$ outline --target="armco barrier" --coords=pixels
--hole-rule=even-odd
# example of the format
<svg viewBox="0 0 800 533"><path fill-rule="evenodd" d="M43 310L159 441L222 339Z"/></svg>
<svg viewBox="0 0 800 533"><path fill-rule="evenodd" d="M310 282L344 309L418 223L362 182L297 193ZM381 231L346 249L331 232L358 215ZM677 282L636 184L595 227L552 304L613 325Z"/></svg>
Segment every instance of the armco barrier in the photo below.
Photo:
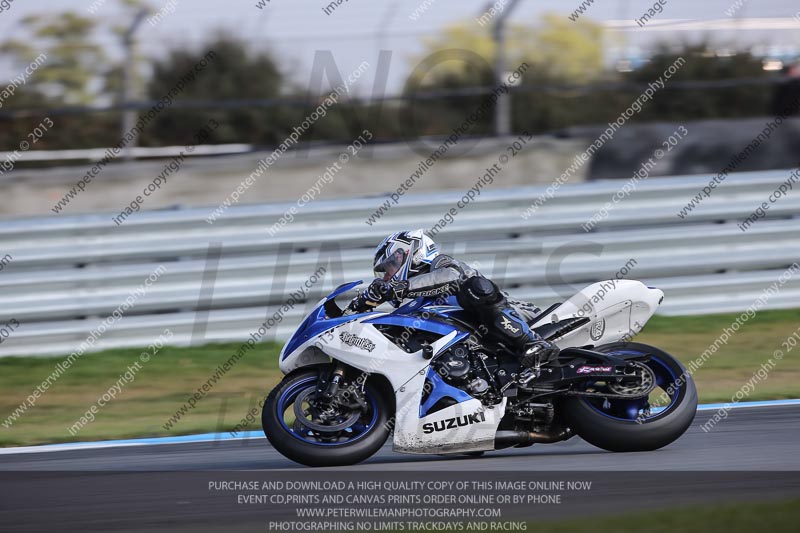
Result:
<svg viewBox="0 0 800 533"><path fill-rule="evenodd" d="M212 226L205 221L210 208L140 212L117 228L106 214L7 220L0 223L0 255L13 257L0 274L0 326L13 318L21 325L0 343L0 356L70 353L161 264L166 270L156 283L97 340L92 349L145 345L168 326L177 345L244 340L268 317L276 312L320 264L328 268L323 280L309 289L305 302L288 312L266 337L284 338L297 326L302 314L335 286L345 281L369 278L373 247L387 233L406 228L431 227L463 196L460 192L406 196L374 225L364 223L386 198L311 202L298 212L295 221L270 238L267 230L286 210L287 204L234 206ZM731 175L684 220L675 215L708 181L708 176L653 178L643 182L588 234L581 227L624 184L620 180L564 186L527 221L521 215L546 188L484 189L479 198L457 214L455 221L436 236L445 251L470 261L514 295L544 306L569 296L585 284L612 277L629 263L627 276L664 289L666 296L661 311L665 314L698 314L744 310L800 256L800 191L793 191L770 207L767 217L743 232L736 226L792 173L788 170ZM766 308L787 308L800 306L800 273L769 299Z"/></svg>

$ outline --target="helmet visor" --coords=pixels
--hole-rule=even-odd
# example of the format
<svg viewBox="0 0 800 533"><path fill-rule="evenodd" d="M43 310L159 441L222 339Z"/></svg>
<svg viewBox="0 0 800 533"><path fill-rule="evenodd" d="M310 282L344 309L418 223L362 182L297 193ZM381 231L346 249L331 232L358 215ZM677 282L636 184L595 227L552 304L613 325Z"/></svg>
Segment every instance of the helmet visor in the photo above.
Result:
<svg viewBox="0 0 800 533"><path fill-rule="evenodd" d="M382 262L374 267L376 277L380 278L381 277L386 281L392 278L402 266L405 260L405 252L401 249L397 250L390 256Z"/></svg>

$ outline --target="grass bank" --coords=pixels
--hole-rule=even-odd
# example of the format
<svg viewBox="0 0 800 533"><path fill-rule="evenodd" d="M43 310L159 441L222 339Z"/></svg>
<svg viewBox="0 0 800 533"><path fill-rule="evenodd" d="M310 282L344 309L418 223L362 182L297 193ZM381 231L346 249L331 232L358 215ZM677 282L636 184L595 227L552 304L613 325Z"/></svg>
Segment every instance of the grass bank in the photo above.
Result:
<svg viewBox="0 0 800 533"><path fill-rule="evenodd" d="M188 348L166 347L141 366L133 381L123 386L116 399L99 409L94 420L72 436L68 429L139 360L140 349L111 350L83 356L25 412L8 427L0 424L0 446L174 435L231 430L253 408L280 379L277 362L280 347L275 344L264 344L247 353L178 421L169 426L170 419L239 347L237 343ZM695 374L701 402L727 402L788 337L800 328L800 310L763 311L738 330ZM661 347L687 363L708 348L737 315L713 315L694 317L654 317L635 340ZM4 422L50 373L61 358L0 358L0 423ZM800 345L785 357L745 400L800 398ZM260 430L259 420L249 429Z"/></svg>

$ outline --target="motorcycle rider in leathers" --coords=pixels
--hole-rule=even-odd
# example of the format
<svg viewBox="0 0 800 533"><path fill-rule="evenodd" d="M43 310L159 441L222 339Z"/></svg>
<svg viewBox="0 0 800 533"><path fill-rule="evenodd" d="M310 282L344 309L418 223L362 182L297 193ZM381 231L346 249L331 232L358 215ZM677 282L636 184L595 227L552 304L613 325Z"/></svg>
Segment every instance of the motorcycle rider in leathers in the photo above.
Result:
<svg viewBox="0 0 800 533"><path fill-rule="evenodd" d="M516 353L523 371L556 359L559 351L558 347L544 340L529 328L529 322L540 310L531 304L514 300L498 289L497 285L469 265L446 255L440 254L438 246L423 230L419 230L398 232L386 237L376 248L373 267L377 278L351 302L349 309L359 313L388 301L396 307L405 299L423 296L436 297L455 296L459 304L472 319L488 331L488 335L501 342Z"/></svg>

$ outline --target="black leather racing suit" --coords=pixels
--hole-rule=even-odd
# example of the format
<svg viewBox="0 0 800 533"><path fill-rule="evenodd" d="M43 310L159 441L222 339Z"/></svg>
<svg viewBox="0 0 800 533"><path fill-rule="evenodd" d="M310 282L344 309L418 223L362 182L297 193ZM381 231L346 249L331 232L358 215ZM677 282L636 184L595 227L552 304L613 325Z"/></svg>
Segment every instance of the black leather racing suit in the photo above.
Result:
<svg viewBox="0 0 800 533"><path fill-rule="evenodd" d="M549 361L558 351L540 338L527 324L541 311L532 304L512 299L478 271L467 264L446 255L440 255L432 262L430 272L409 278L407 289L403 290L402 298L413 298L421 296L440 296L455 295L460 306L475 320L486 327L490 335L521 354L534 343L541 343L548 346L551 351L546 353ZM532 361L523 362L527 367Z"/></svg>

